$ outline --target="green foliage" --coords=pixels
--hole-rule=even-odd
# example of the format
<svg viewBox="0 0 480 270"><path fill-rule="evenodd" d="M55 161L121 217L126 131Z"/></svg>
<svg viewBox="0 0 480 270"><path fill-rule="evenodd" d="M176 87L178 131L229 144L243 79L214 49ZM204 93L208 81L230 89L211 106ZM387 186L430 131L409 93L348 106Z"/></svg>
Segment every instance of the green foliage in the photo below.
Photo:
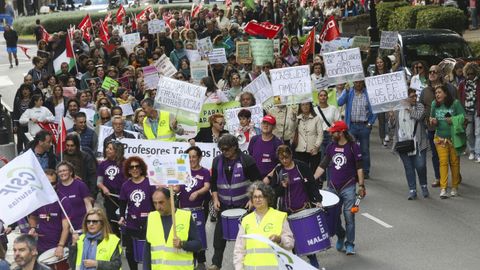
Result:
<svg viewBox="0 0 480 270"><path fill-rule="evenodd" d="M388 30L388 25L390 18L395 12L396 9L403 6L407 6L410 4L409 3L402 1L399 1L395 2L382 2L376 5L376 14L378 26L380 30Z"/></svg>
<svg viewBox="0 0 480 270"><path fill-rule="evenodd" d="M422 10L437 8L438 6L431 5L427 6L406 6L397 8L390 18L388 24L388 28L390 31L394 31L408 29L413 29L416 27L417 19L417 13Z"/></svg>
<svg viewBox="0 0 480 270"><path fill-rule="evenodd" d="M419 11L417 14L417 19L416 28L421 29L429 28L446 29L450 29L460 34L464 32L466 25L466 21L467 19L462 10L456 8L450 7L441 7L443 8L428 9Z"/></svg>
<svg viewBox="0 0 480 270"><path fill-rule="evenodd" d="M474 56L480 56L480 41L471 41L473 42L468 42L469 47L472 49Z"/></svg>

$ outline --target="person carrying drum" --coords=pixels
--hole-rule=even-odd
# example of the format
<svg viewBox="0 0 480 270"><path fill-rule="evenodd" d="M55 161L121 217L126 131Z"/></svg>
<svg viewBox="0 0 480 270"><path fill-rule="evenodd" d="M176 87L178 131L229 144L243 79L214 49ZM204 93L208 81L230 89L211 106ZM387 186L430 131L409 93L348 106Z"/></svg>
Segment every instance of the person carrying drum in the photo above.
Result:
<svg viewBox="0 0 480 270"><path fill-rule="evenodd" d="M294 243L294 238L287 219L287 213L271 208L276 205L276 197L272 187L262 182L255 182L249 189L249 197L255 211L245 216L242 220L235 244L233 262L236 270L242 270L246 268L256 269L256 267L263 269L267 267L278 269L278 261L272 249L266 244L256 240L243 238L242 235L255 234L268 238L282 247L287 250L293 249Z"/></svg>
<svg viewBox="0 0 480 270"><path fill-rule="evenodd" d="M314 175L317 180L324 172L328 167L330 179L328 183L328 191L332 192L340 197L340 204L343 205L343 215L344 213L346 232L342 225L340 215L338 217L336 232L337 238L336 249L339 251L345 251L347 255L354 255L355 225L354 212L352 209L356 200L356 187L357 181L359 186L358 195L362 198L366 195L364 181L364 175L362 167L362 156L360 148L349 133L347 124L343 121L337 121L327 130L331 133L333 141L327 147L324 159L316 170Z"/></svg>
<svg viewBox="0 0 480 270"><path fill-rule="evenodd" d="M37 242L34 236L26 234L19 235L14 241L13 248L14 259L17 266L14 270L50 270L49 267L37 261L38 254L37 247Z"/></svg>
<svg viewBox="0 0 480 270"><path fill-rule="evenodd" d="M313 174L308 165L298 160L294 160L292 151L288 145L282 145L277 148L277 156L280 162L280 163L273 171L271 176L267 176L270 180L277 196L280 198L280 209L286 212L290 215L312 207L321 207L322 197L319 191L320 187L313 176ZM312 266L319 268L319 264L315 254L312 254L307 256Z"/></svg>
<svg viewBox="0 0 480 270"><path fill-rule="evenodd" d="M174 191L178 193L179 208L191 211L194 218L197 224L201 224L204 226L198 226L199 231L199 235L202 240L202 245L205 250L206 249L206 237L205 224L208 213L208 203L206 204L206 200L209 195L210 185L210 178L211 178L209 170L201 166L200 163L202 157L202 153L200 148L196 146L192 146L185 151L189 155L191 174L192 178L187 185L178 186L174 187ZM205 269L206 258L204 249L194 254L194 256L197 262L197 269Z"/></svg>
<svg viewBox="0 0 480 270"><path fill-rule="evenodd" d="M72 236L72 243L69 249L69 264L71 270L91 269L104 270L116 270L120 269L122 265L120 239L111 230L109 222L105 213L101 208L92 208L87 213L83 221L82 228L82 234L74 233Z"/></svg>
<svg viewBox="0 0 480 270"><path fill-rule="evenodd" d="M248 199L247 191L251 183L261 179L260 173L252 157L240 151L237 139L234 135L226 134L218 140L218 148L221 150L222 154L214 158L212 165L212 172L211 185L212 197L215 209L219 211L219 214L225 210L237 208L251 208L251 203ZM207 269L212 270L216 270L221 268L223 259L223 255L226 245L226 241L223 237L222 219L219 219L215 226L214 237L214 254L212 260L212 265Z"/></svg>
<svg viewBox="0 0 480 270"><path fill-rule="evenodd" d="M153 193L152 200L156 211L150 212L148 216L146 238L146 243L144 247L143 270L180 269L193 269L193 254L201 250L202 244L193 218L190 212L182 209L176 209L175 214L175 234L172 230L173 222L172 213L172 209L170 201L170 191L164 188L160 188Z"/></svg>

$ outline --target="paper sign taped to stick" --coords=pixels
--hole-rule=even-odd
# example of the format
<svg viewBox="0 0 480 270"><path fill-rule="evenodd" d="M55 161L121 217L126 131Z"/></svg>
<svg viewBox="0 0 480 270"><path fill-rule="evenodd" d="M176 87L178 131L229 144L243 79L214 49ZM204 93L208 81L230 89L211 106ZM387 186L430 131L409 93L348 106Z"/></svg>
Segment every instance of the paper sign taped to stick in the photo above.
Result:
<svg viewBox="0 0 480 270"><path fill-rule="evenodd" d="M200 61L201 60L201 56L198 50L193 50L185 49L186 54L189 61L192 63L196 61Z"/></svg>
<svg viewBox="0 0 480 270"><path fill-rule="evenodd" d="M359 47L351 49L339 51L328 53L323 54L324 62L326 71L326 75L329 80L329 85L335 85L346 82L353 81L360 81L364 79L364 74Z"/></svg>
<svg viewBox="0 0 480 270"><path fill-rule="evenodd" d="M182 154L174 155L148 156L147 160L148 168L148 177L151 185L187 185L196 180L192 179L190 167L189 156L187 152Z"/></svg>
<svg viewBox="0 0 480 270"><path fill-rule="evenodd" d="M133 48L140 43L141 39L140 38L140 34L138 33L130 33L132 34L127 34L122 36L122 44L125 48L129 54L130 53L133 52Z"/></svg>
<svg viewBox="0 0 480 270"><path fill-rule="evenodd" d="M328 88L329 85L328 78L324 77L321 78L317 80L317 79L312 80L313 84L314 90L319 91Z"/></svg>
<svg viewBox="0 0 480 270"><path fill-rule="evenodd" d="M249 42L241 42L237 41L236 44L236 57L237 61L241 64L251 63L252 61L251 53L250 44Z"/></svg>
<svg viewBox="0 0 480 270"><path fill-rule="evenodd" d="M256 78L242 90L245 92L249 92L253 94L257 102L258 103L262 103L262 104L275 94L273 94L273 92L272 85L271 85L267 76L263 71L261 75Z"/></svg>
<svg viewBox="0 0 480 270"><path fill-rule="evenodd" d="M225 48L216 48L209 52L208 55L209 63L212 64L223 64L228 62L226 56Z"/></svg>
<svg viewBox="0 0 480 270"><path fill-rule="evenodd" d="M381 36L380 45L380 49L395 49L396 44L397 46L398 38L398 32L394 31L382 31Z"/></svg>
<svg viewBox="0 0 480 270"><path fill-rule="evenodd" d="M131 103L128 103L119 105L122 109L122 116L127 116L134 115L134 111L133 110L132 105Z"/></svg>
<svg viewBox="0 0 480 270"><path fill-rule="evenodd" d="M372 107L373 113L378 113L402 109L406 105L402 102L408 97L407 89L408 90L404 71L397 72L364 78L370 103Z"/></svg>
<svg viewBox="0 0 480 270"><path fill-rule="evenodd" d="M212 114L219 113L224 114L225 110L232 108L240 107L240 103L237 101L231 101L229 102L224 102L219 104L215 103L204 103L202 107L202 109L199 116L198 127L201 128L206 127L210 127L209 118Z"/></svg>
<svg viewBox="0 0 480 270"><path fill-rule="evenodd" d="M213 45L211 40L210 37L208 37L198 40L197 41L197 46L198 50L202 56L207 56L207 54L213 50Z"/></svg>
<svg viewBox="0 0 480 270"><path fill-rule="evenodd" d="M275 97L274 104L292 104L312 101L312 84L310 76L310 68L307 64L302 66L283 68L270 70L270 73L273 91Z"/></svg>
<svg viewBox="0 0 480 270"><path fill-rule="evenodd" d="M151 34L161 33L162 32L166 32L166 28L165 21L157 19L155 19L148 22L148 33Z"/></svg>
<svg viewBox="0 0 480 270"><path fill-rule="evenodd" d="M267 62L273 63L273 59L274 55L273 54L274 50L273 49L273 40L265 39L251 39L250 41L249 39L252 55L254 60L254 64L260 66Z"/></svg>
<svg viewBox="0 0 480 270"><path fill-rule="evenodd" d="M190 112L195 113L199 113L203 104L204 96L205 98L206 87L204 87L181 81L166 77L162 77L159 81L157 88L157 94L155 98L155 101L162 105L172 107L177 110L181 110Z"/></svg>
<svg viewBox="0 0 480 270"><path fill-rule="evenodd" d="M177 70L168 57L164 54L154 63L154 65L157 69L160 75L167 76L165 77L170 77L174 75L177 71Z"/></svg>

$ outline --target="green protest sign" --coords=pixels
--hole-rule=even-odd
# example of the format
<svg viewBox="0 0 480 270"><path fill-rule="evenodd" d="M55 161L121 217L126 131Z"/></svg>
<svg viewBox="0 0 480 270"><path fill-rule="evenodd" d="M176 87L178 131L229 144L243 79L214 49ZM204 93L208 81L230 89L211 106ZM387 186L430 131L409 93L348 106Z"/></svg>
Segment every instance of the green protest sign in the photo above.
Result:
<svg viewBox="0 0 480 270"><path fill-rule="evenodd" d="M210 116L216 113L219 113L224 114L224 111L228 109L240 107L240 103L237 101L229 101L231 102L219 103L221 104L211 103L207 103L203 104L203 106L200 112L200 118L198 122L198 128L202 128L211 126L208 120Z"/></svg>
<svg viewBox="0 0 480 270"><path fill-rule="evenodd" d="M258 66L260 66L267 62L273 63L274 52L273 45L273 40L265 39L252 39L250 40L249 40L253 58L254 58L254 64Z"/></svg>
<svg viewBox="0 0 480 270"><path fill-rule="evenodd" d="M115 80L107 76L104 80L101 86L101 88L107 90L105 91L110 91L110 89L112 93L116 93L119 85L119 83Z"/></svg>

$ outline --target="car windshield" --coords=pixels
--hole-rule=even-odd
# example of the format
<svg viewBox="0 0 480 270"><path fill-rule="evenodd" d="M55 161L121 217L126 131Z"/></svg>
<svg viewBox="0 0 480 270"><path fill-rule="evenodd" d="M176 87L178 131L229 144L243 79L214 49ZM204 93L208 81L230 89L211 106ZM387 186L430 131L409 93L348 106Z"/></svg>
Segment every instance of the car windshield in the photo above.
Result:
<svg viewBox="0 0 480 270"><path fill-rule="evenodd" d="M472 58L473 55L470 49L465 42L455 42L446 42L431 44L407 44L404 49L405 55L406 55L407 67L411 66L413 61L418 60L423 60L430 64L430 65L438 63L445 58Z"/></svg>
<svg viewBox="0 0 480 270"><path fill-rule="evenodd" d="M92 3L91 5L105 5L108 4L108 0L91 0L91 4Z"/></svg>

